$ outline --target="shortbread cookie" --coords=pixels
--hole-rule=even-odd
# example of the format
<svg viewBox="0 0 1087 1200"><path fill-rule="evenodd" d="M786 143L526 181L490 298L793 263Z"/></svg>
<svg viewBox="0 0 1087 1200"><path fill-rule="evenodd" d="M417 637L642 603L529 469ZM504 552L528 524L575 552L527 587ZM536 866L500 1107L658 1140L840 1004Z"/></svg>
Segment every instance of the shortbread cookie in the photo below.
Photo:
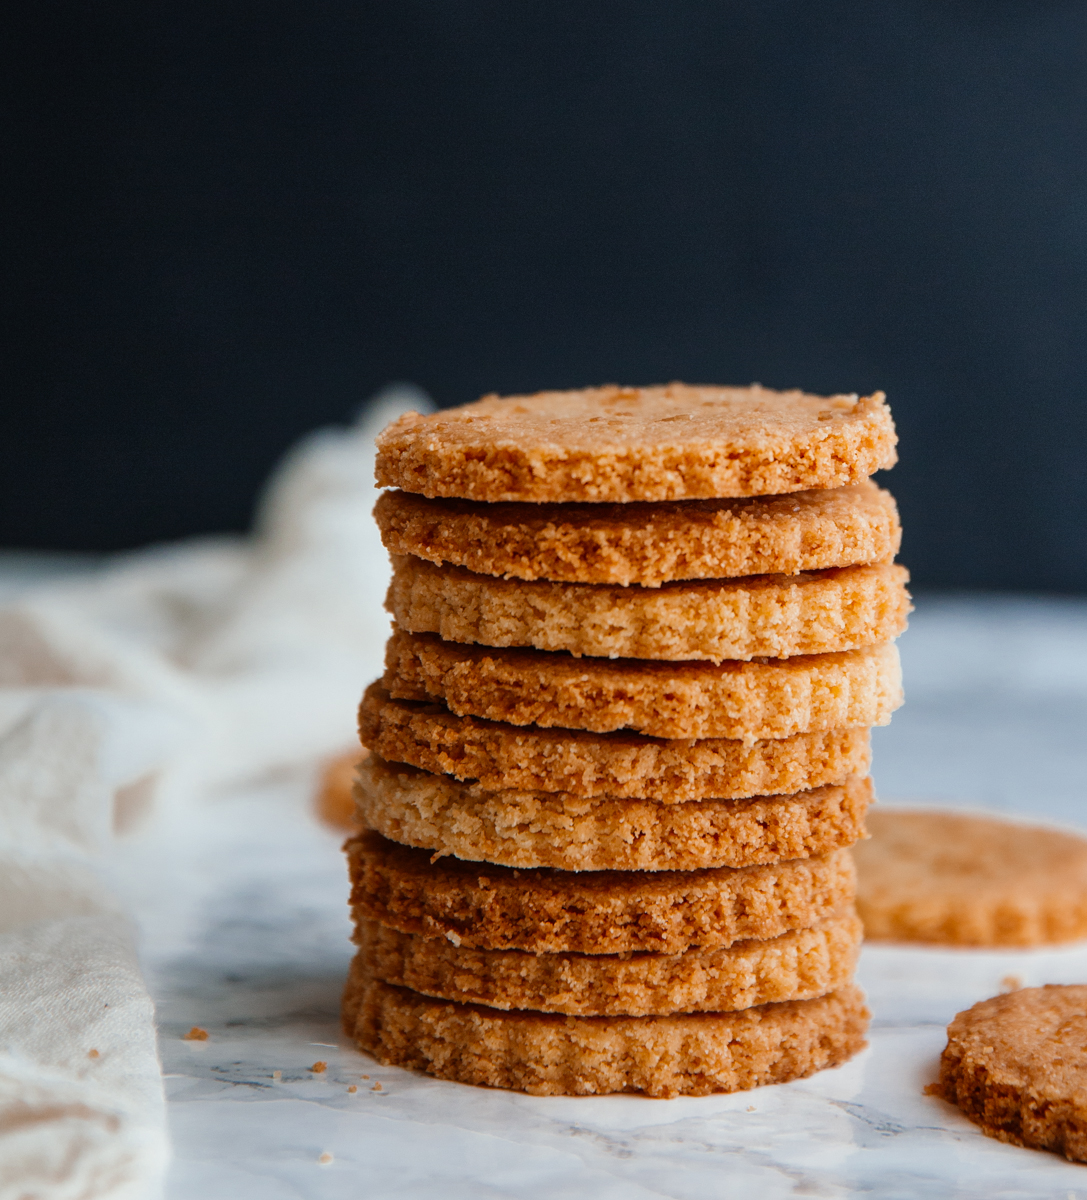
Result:
<svg viewBox="0 0 1087 1200"><path fill-rule="evenodd" d="M388 761L406 763L493 790L509 788L569 792L577 796L654 797L672 803L709 797L730 799L811 789L868 770L870 738L867 728L838 729L746 744L740 740L665 741L628 733L598 734L517 726L451 714L444 706L392 699L379 682L368 688L359 711L360 739Z"/></svg>
<svg viewBox="0 0 1087 1200"><path fill-rule="evenodd" d="M766 940L819 923L854 899L854 867L848 850L740 869L658 872L520 870L444 857L433 861L429 851L402 846L368 830L346 843L354 921L371 919L402 932L444 939L453 945L488 950L517 949L534 953L627 954L647 951L674 956L695 945L706 948L726 947L745 939Z"/></svg>
<svg viewBox="0 0 1087 1200"><path fill-rule="evenodd" d="M939 1082L928 1090L956 1105L989 1136L1018 1145L1057 1152L1074 1161L1087 1162L1087 985L1049 985L1015 991L980 1002L955 1017L948 1029L948 1044L941 1056Z"/></svg>
<svg viewBox="0 0 1087 1200"><path fill-rule="evenodd" d="M422 1070L440 1078L543 1095L642 1092L659 1097L742 1090L803 1077L844 1061L863 1048L868 1016L860 990L851 985L816 999L771 1004L738 1012L639 1017L576 1017L520 1011L510 1012L437 1000L366 978L356 957L350 973L343 1000L343 1026L348 1036L382 1063Z"/></svg>
<svg viewBox="0 0 1087 1200"><path fill-rule="evenodd" d="M400 627L411 632L433 632L447 641L502 647L526 647L589 656L679 660L748 660L761 656L780 658L847 650L888 640L904 631L910 609L906 569L896 563L853 567L795 575L754 576L734 581L702 581L666 584L657 589L507 580L471 573L460 567L440 567L411 556L393 556L394 570L385 605Z"/></svg>
<svg viewBox="0 0 1087 1200"><path fill-rule="evenodd" d="M695 870L707 867L738 867L821 854L849 845L864 835L864 816L872 797L869 779L852 776L846 782L785 796L760 797L739 801L705 800L671 804L653 800L574 797L567 793L509 790L492 792L411 767L387 763L373 753L360 767L356 794L362 823L392 840L465 859L520 867L550 867L566 870Z"/></svg>
<svg viewBox="0 0 1087 1200"><path fill-rule="evenodd" d="M934 942L981 946L1030 946L1087 938L1087 840L1073 834L968 813L883 809L871 814L871 840L855 850L859 873L858 906L868 938Z"/></svg>
<svg viewBox="0 0 1087 1200"><path fill-rule="evenodd" d="M360 747L339 756L327 763L320 778L315 803L317 813L323 821L338 828L349 830L358 828L356 806L353 790L357 765L368 751Z"/></svg>
<svg viewBox="0 0 1087 1200"><path fill-rule="evenodd" d="M430 496L458 497L480 501L617 502L768 495L856 483L896 462L894 425L882 394L824 397L752 387L689 386L678 384L638 388L609 387L508 397L488 396L475 403L423 417L410 412L386 428L377 440L376 483Z"/></svg>
<svg viewBox="0 0 1087 1200"><path fill-rule="evenodd" d="M659 503L542 505L534 504L488 504L474 501L430 499L404 491L385 492L373 510L386 548L393 554L409 554L439 564L458 565L476 573L522 579L656 587L671 581L799 572L891 561L899 548L901 530L893 497L870 481L851 486L768 497Z"/></svg>
<svg viewBox="0 0 1087 1200"><path fill-rule="evenodd" d="M676 955L646 954L632 955L534 954L516 950L479 950L393 930L374 921L361 921L354 936L365 975L433 997L503 1009L526 1009L583 1016L662 1015L671 1013L732 1011L780 1001L811 999L850 984L861 939L862 926L851 906L815 927L791 932L770 941L742 941L727 948L695 949Z"/></svg>
<svg viewBox="0 0 1087 1200"><path fill-rule="evenodd" d="M769 661L675 663L587 658L520 649L504 650L444 643L434 635L414 635L396 629L387 646L384 685L394 698L443 701L453 712L512 724L587 730L600 733L626 729L666 739L739 739L748 743L843 727L885 725L902 701L901 673L897 647L889 642L853 651Z"/></svg>

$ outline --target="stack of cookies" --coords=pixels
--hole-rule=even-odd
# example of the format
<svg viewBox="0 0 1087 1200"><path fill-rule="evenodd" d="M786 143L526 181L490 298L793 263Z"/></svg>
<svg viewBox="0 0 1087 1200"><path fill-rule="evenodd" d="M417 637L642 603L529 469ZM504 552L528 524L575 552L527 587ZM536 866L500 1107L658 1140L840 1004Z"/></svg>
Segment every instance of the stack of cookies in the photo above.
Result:
<svg viewBox="0 0 1087 1200"><path fill-rule="evenodd" d="M639 1091L658 1096L729 1091L796 1078L841 1062L862 1047L868 1013L852 979L860 935L849 846L864 835L870 726L885 723L902 695L895 645L909 609L905 571L892 562L901 536L893 499L867 478L895 461L893 422L880 394L865 398L679 385L496 397L427 417L403 416L378 439L377 479L384 492L375 512L395 567L387 605L395 620L383 678L364 695L359 730L371 753L360 767L356 797L363 832L348 844L357 951L344 999L344 1026L360 1047L383 1060L451 1079L548 1095Z"/></svg>

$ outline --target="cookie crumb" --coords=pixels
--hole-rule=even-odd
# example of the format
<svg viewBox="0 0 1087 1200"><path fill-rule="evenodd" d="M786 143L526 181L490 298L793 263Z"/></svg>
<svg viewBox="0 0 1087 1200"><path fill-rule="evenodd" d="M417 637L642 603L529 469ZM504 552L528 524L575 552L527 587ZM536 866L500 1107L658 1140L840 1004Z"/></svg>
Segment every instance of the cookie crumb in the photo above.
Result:
<svg viewBox="0 0 1087 1200"><path fill-rule="evenodd" d="M1021 976L1008 974L1001 979L1001 992L1008 993L1020 990L1023 986L1023 982Z"/></svg>
<svg viewBox="0 0 1087 1200"><path fill-rule="evenodd" d="M194 1025L189 1032L183 1035L183 1040L192 1041L199 1041L201 1042L209 1040L209 1035L207 1030Z"/></svg>
<svg viewBox="0 0 1087 1200"><path fill-rule="evenodd" d="M350 1085L347 1089L348 1093L352 1094L357 1093L358 1089L357 1085Z"/></svg>
<svg viewBox="0 0 1087 1200"><path fill-rule="evenodd" d="M319 1074L324 1073L327 1069L327 1062L319 1060L312 1064L310 1070L315 1074Z"/></svg>
<svg viewBox="0 0 1087 1200"><path fill-rule="evenodd" d="M382 1085L380 1081L375 1082L371 1090L376 1092L377 1091L382 1091Z"/></svg>
<svg viewBox="0 0 1087 1200"><path fill-rule="evenodd" d="M748 1105L746 1109L747 1112L754 1112L756 1111L756 1107L752 1105Z"/></svg>
<svg viewBox="0 0 1087 1200"><path fill-rule="evenodd" d="M92 1059L96 1059L100 1057L100 1053L97 1049L93 1048L88 1051L88 1058Z"/></svg>
<svg viewBox="0 0 1087 1200"><path fill-rule="evenodd" d="M369 1075L365 1074L361 1076L361 1079L367 1081L371 1078L370 1077Z"/></svg>
<svg viewBox="0 0 1087 1200"><path fill-rule="evenodd" d="M330 1165L334 1160L333 1155L328 1152L324 1152L319 1157L317 1162L321 1165Z"/></svg>
<svg viewBox="0 0 1087 1200"><path fill-rule="evenodd" d="M272 1077L273 1081L278 1082L282 1081L282 1070L274 1070L272 1073Z"/></svg>

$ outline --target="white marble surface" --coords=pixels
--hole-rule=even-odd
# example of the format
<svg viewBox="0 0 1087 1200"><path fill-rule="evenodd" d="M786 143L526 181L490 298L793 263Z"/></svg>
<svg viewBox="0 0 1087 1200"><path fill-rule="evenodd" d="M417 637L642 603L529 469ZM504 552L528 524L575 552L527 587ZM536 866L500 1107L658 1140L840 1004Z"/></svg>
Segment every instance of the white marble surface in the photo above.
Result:
<svg viewBox="0 0 1087 1200"><path fill-rule="evenodd" d="M169 1200L335 1200L360 1197L677 1198L815 1196L1087 1197L1087 1168L989 1140L952 1108L922 1093L934 1076L947 1022L957 1010L998 991L1009 974L1029 984L1087 979L1087 946L1041 953L970 953L867 947L859 971L874 1013L870 1048L847 1066L801 1082L730 1096L665 1101L631 1097L547 1099L462 1087L379 1066L348 1047L337 1026L338 997L349 956L345 875L336 837L308 815L309 771L215 797L171 829L167 818L129 845L117 876L142 918L147 971L157 1001L176 1158L169 1184ZM875 778L883 798L983 807L1086 827L1087 601L924 598L903 643L908 700L890 728L876 733ZM208 1043L188 1043L179 1036L195 1023L211 1031ZM318 1058L329 1064L322 1076L307 1069Z"/></svg>

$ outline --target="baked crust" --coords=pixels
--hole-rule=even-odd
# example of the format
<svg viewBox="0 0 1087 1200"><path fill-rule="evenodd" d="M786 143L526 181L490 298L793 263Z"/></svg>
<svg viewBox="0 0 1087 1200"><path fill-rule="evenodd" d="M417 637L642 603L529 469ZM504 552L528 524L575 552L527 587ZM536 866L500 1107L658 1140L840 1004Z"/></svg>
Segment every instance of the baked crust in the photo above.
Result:
<svg viewBox="0 0 1087 1200"><path fill-rule="evenodd" d="M1018 1145L1057 1152L1074 1161L1087 1162L1087 985L1049 985L1024 989L979 1002L955 1017L948 1029L948 1043L941 1057L939 1081L928 1090L956 1105L989 1136Z"/></svg>
<svg viewBox="0 0 1087 1200"><path fill-rule="evenodd" d="M410 554L437 564L458 565L476 573L522 579L656 587L671 581L799 572L891 561L899 549L901 530L893 497L870 481L835 489L797 492L780 496L657 503L601 504L489 504L476 501L432 499L402 491L384 492L373 510L386 548L394 555Z"/></svg>
<svg viewBox="0 0 1087 1200"><path fill-rule="evenodd" d="M629 954L643 952L677 955L692 947L726 947L746 939L773 939L792 930L814 926L854 899L854 865L848 850L733 870L725 868L663 872L525 870L458 860L449 856L433 860L429 851L403 846L369 829L345 844L352 886L351 902L354 921L374 920L401 932L446 940L453 945L488 950L516 949L534 953Z"/></svg>
<svg viewBox="0 0 1087 1200"><path fill-rule="evenodd" d="M984 946L1034 946L1087 938L1087 840L1074 834L976 814L943 811L879 809L870 815L871 840L855 850L859 874L858 905L868 938Z"/></svg>
<svg viewBox="0 0 1087 1200"><path fill-rule="evenodd" d="M767 1003L814 998L851 983L863 930L851 905L813 928L792 931L769 941L742 941L729 947L697 948L675 955L649 954L623 955L535 954L517 950L483 950L453 945L448 940L403 933L367 919L357 924L354 938L367 976L436 998L483 1005L504 1010L519 1009L587 1016L639 1015L738 1010Z"/></svg>
<svg viewBox="0 0 1087 1200"><path fill-rule="evenodd" d="M436 633L445 641L568 652L575 656L683 661L694 659L715 662L838 652L885 641L903 633L910 608L906 568L896 564L860 566L796 575L753 576L742 579L671 583L657 589L507 580L471 573L459 567L440 567L411 556L393 556L394 570L385 605L400 627L408 631Z"/></svg>
<svg viewBox="0 0 1087 1200"><path fill-rule="evenodd" d="M710 663L587 658L522 649L497 649L446 643L436 636L395 629L387 645L384 685L394 699L442 701L454 714L524 725L587 730L600 733L626 729L666 739L728 738L750 742L842 727L885 725L902 701L901 672L897 647L889 642L845 652L798 657L786 660Z"/></svg>
<svg viewBox="0 0 1087 1200"><path fill-rule="evenodd" d="M862 1048L869 1015L859 989L851 985L816 999L771 1004L736 1012L637 1017L577 1017L521 1011L509 1012L433 999L367 978L356 956L344 994L343 1025L348 1036L384 1064L422 1070L440 1078L543 1095L588 1095L637 1091L658 1097L736 1091L803 1077L842 1063Z"/></svg>
<svg viewBox="0 0 1087 1200"><path fill-rule="evenodd" d="M896 462L894 426L883 395L824 397L752 387L691 386L678 384L640 388L606 387L508 397L488 396L475 403L425 416L410 412L388 426L377 440L376 483L428 496L458 497L487 502L617 502L770 495L814 488L834 488L858 482Z"/></svg>
<svg viewBox="0 0 1087 1200"><path fill-rule="evenodd" d="M865 835L864 819L872 794L870 779L853 775L842 783L793 794L728 801L712 799L671 804L648 799L581 798L562 793L515 790L492 792L405 765L388 763L374 753L360 765L356 793L361 823L393 840L465 859L517 867L551 867L563 870L695 870L707 867L738 867L821 854L849 845Z"/></svg>
<svg viewBox="0 0 1087 1200"><path fill-rule="evenodd" d="M392 699L380 682L368 687L359 710L360 740L388 761L407 763L428 771L447 774L489 790L509 788L568 792L576 796L653 797L672 803L710 797L726 799L791 792L817 787L868 770L870 737L867 728L837 729L745 744L739 739L662 740L631 733L599 734L518 726L451 714L444 706Z"/></svg>

